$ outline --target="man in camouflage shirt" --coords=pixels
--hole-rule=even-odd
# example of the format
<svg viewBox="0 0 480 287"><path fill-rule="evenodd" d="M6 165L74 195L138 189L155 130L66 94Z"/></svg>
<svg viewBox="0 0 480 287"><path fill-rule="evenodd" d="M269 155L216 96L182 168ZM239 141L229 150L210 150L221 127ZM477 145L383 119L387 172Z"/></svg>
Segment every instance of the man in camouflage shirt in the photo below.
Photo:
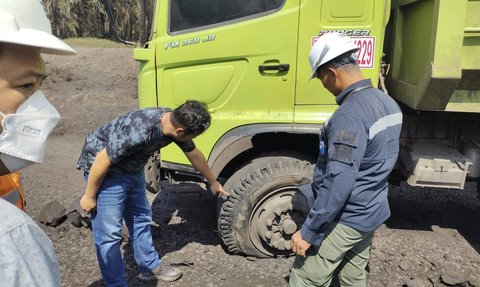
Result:
<svg viewBox="0 0 480 287"><path fill-rule="evenodd" d="M127 286L124 276L124 266L120 251L122 220L124 220L129 231L135 259L140 269L139 279L147 281L154 280L175 281L181 277L182 273L161 260L153 245L150 226L151 218L151 210L145 195L146 185L144 175L144 166L153 153L173 142L179 146L192 164L208 181L213 193L228 195L212 173L203 155L195 146L193 139L202 133L209 127L211 119L205 104L193 100L186 102L172 111L167 108L147 108L125 114L88 134L77 167L85 172L86 190L80 202L81 207L87 212L92 212L92 226L98 261L103 278L107 286Z"/></svg>

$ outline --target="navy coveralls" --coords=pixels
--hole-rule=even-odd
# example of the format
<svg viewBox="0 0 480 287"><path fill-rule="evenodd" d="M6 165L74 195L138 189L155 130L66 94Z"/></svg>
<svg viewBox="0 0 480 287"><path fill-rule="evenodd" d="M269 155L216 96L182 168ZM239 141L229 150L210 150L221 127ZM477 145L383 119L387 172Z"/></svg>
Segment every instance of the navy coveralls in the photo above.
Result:
<svg viewBox="0 0 480 287"><path fill-rule="evenodd" d="M312 184L301 186L300 190L306 195L311 209L306 220L301 229L302 238L313 245L319 246L323 239L329 225L333 222L338 222L353 228L361 232L369 232L374 230L390 216L390 211L387 198L388 192L387 177L394 167L399 151L399 138L402 120L401 110L393 99L378 89L373 88L370 80L362 80L353 84L344 90L337 96L336 100L340 107L324 125L320 139L319 156L316 166Z"/></svg>

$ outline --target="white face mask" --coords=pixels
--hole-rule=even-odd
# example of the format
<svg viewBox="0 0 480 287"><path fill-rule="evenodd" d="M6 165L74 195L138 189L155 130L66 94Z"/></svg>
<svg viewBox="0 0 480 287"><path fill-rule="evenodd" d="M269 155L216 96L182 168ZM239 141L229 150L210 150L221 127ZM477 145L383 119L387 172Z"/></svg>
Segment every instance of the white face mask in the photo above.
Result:
<svg viewBox="0 0 480 287"><path fill-rule="evenodd" d="M4 131L0 134L0 159L7 169L8 169L11 173L34 163L41 163L43 160L47 138L60 119L60 115L45 97L42 91L38 90L23 103L17 110L16 114L4 114L0 112L4 117L1 123Z"/></svg>

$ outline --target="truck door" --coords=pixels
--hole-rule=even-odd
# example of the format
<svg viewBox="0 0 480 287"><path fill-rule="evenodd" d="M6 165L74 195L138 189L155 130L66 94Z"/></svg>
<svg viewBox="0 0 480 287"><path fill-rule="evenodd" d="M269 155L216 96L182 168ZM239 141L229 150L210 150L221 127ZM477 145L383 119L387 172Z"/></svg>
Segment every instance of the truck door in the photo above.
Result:
<svg viewBox="0 0 480 287"><path fill-rule="evenodd" d="M347 34L353 38L360 47L359 55L359 64L366 78L371 78L375 87L377 84L382 52L384 29L388 20L390 8L390 0L319 0L315 1L303 0L300 8L298 61L297 78L297 86L295 102L295 123L314 123L323 122L336 108L335 97L327 91L317 79L308 80L311 71L308 60L308 56L312 45L321 34L334 31Z"/></svg>
<svg viewBox="0 0 480 287"><path fill-rule="evenodd" d="M198 138L196 142L206 153L213 146L220 135L236 127L253 123L292 123L294 103L299 0L222 0L171 0L158 2L155 40L158 106L176 107L188 99L196 99L207 103L212 114L212 126L207 131L206 135ZM170 156L175 157L180 154L168 147L168 151L162 152L162 160L168 161Z"/></svg>

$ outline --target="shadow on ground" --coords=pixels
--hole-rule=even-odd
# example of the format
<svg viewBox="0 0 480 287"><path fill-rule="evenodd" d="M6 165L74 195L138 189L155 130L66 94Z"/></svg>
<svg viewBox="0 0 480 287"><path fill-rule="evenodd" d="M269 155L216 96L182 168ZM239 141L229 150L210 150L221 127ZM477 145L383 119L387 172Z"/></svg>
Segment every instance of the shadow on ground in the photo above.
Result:
<svg viewBox="0 0 480 287"><path fill-rule="evenodd" d="M174 252L179 250L189 243L195 242L205 245L219 245L220 241L218 237L216 218L216 207L217 197L212 195L208 190L195 183L181 183L173 185L162 182L162 190L155 198L152 204L153 221L152 232L155 245L159 253L164 254Z"/></svg>
<svg viewBox="0 0 480 287"><path fill-rule="evenodd" d="M392 215L386 222L387 228L397 229L420 230L432 231L432 226L437 226L444 228L455 229L464 237L475 250L480 254L480 230L477 223L480 222L480 200L476 188L475 183L468 183L464 190L421 188L398 188L394 187L390 188L389 200Z"/></svg>

